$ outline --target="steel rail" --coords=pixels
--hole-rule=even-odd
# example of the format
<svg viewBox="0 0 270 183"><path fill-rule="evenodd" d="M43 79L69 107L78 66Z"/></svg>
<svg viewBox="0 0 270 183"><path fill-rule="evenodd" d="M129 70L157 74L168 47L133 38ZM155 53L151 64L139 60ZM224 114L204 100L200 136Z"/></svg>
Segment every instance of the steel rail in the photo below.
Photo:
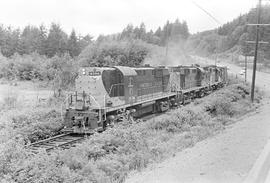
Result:
<svg viewBox="0 0 270 183"><path fill-rule="evenodd" d="M32 143L26 146L28 148L34 152L36 152L40 149L45 149L47 152L56 148L63 147L67 146L66 147L70 146L70 145L82 140L86 137L84 136L75 136L69 133L67 134L63 134L59 135L46 139Z"/></svg>

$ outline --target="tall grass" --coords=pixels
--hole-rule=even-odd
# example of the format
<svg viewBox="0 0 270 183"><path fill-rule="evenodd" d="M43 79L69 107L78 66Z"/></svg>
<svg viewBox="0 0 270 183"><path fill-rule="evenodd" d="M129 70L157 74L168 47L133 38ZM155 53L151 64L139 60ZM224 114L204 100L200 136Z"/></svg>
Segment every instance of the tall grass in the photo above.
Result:
<svg viewBox="0 0 270 183"><path fill-rule="evenodd" d="M8 109L6 110L11 109L18 107L20 103L19 102L18 97L18 93L13 91L12 92L6 93L4 95L2 101L0 101L0 111L3 110Z"/></svg>
<svg viewBox="0 0 270 183"><path fill-rule="evenodd" d="M20 93L18 89L15 93L13 88L11 92L4 94L0 106L0 136L2 136L1 140L16 137L22 138L24 142L32 142L52 136L59 133L59 129L63 128L63 123L61 114L61 110L59 107L63 99L52 97L44 102L40 102L35 99L35 96L33 96L31 101L27 101L32 98L30 96L28 100L22 98L24 93Z"/></svg>

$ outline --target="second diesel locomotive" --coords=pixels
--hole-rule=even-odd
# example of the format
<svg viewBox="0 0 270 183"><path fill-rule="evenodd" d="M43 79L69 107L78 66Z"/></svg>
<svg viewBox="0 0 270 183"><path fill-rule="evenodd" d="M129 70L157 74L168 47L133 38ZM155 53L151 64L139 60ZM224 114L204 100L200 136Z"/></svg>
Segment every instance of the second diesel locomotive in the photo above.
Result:
<svg viewBox="0 0 270 183"><path fill-rule="evenodd" d="M166 111L171 107L185 103L196 97L200 97L221 86L227 81L227 68L214 66L200 67L197 65L194 66L160 67L152 67L148 66L135 68L122 66L108 67L84 67L80 68L78 77L76 80L76 92L68 96L68 102L65 117L65 132L82 133L92 133L97 130L100 131L104 130L106 126L120 119L124 114L128 114L137 117L147 113L153 113Z"/></svg>

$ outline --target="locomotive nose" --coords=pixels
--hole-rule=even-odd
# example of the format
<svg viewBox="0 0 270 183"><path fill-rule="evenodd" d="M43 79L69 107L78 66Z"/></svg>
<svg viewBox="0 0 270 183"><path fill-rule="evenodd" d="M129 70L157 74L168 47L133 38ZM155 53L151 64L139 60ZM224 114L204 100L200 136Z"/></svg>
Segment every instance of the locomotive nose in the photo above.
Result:
<svg viewBox="0 0 270 183"><path fill-rule="evenodd" d="M77 101L75 104L75 109L78 110L83 110L84 106L84 105L83 101Z"/></svg>

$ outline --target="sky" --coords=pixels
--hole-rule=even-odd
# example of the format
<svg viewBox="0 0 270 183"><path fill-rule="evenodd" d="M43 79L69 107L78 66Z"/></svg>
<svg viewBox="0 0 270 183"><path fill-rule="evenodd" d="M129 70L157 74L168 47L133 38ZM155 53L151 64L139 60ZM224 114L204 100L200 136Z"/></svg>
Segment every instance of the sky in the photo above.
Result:
<svg viewBox="0 0 270 183"><path fill-rule="evenodd" d="M7 26L11 26L14 28L22 28L28 25L40 25L42 24L49 28L51 22L59 23L63 29L68 33L73 29L82 35L89 34L96 37L100 34L105 35L120 32L129 24L139 26L141 22L144 22L148 31L151 29L156 30L159 26L163 26L167 20L174 21L178 18L181 21L186 20L190 31L194 33L215 28L227 22L232 20L241 14L247 13L250 9L255 7L258 0L0 0L0 24ZM217 19L218 23L197 6L197 4Z"/></svg>

